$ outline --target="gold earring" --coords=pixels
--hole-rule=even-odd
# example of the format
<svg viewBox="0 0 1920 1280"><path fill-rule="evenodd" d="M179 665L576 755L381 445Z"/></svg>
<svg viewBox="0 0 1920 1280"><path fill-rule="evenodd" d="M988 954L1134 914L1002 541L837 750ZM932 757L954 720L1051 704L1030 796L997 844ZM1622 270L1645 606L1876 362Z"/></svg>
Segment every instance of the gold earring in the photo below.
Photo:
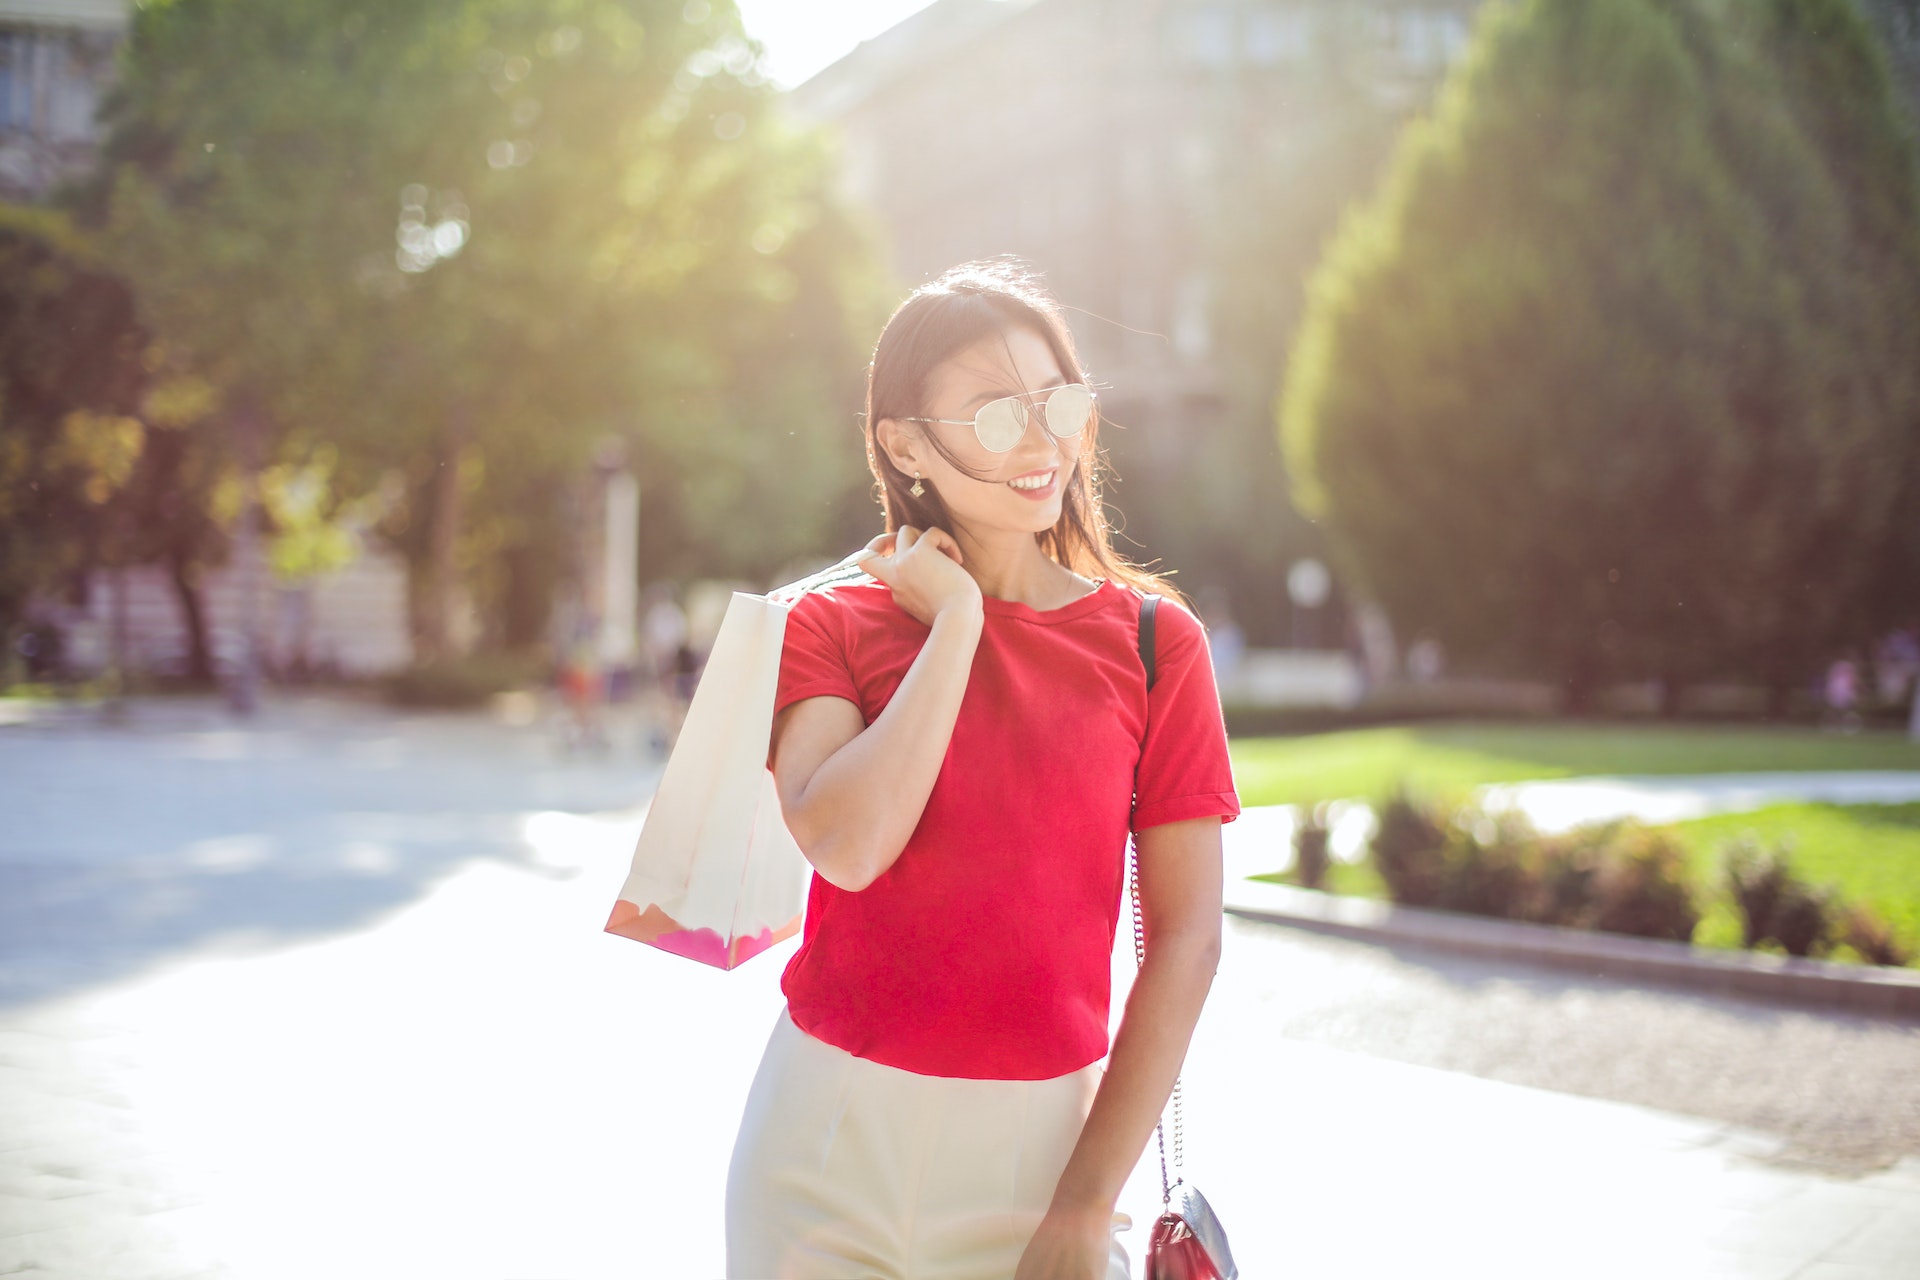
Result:
<svg viewBox="0 0 1920 1280"><path fill-rule="evenodd" d="M917 470L914 474L915 478L915 482L910 488L908 493L917 498L924 496L925 488L921 481L920 473Z"/></svg>

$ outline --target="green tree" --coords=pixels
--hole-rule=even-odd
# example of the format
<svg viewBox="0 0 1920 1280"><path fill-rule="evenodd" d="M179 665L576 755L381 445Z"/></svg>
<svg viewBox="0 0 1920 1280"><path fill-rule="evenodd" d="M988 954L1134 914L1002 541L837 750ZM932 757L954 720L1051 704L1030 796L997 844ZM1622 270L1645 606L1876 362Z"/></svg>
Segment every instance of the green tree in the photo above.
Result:
<svg viewBox="0 0 1920 1280"><path fill-rule="evenodd" d="M122 559L126 540L125 495L141 459L147 429L136 415L147 380L141 361L148 340L136 320L127 288L57 213L48 210L0 208L0 644L9 656L31 600L75 584L88 569Z"/></svg>
<svg viewBox="0 0 1920 1280"><path fill-rule="evenodd" d="M1621 0L1569 5L1533 1L1484 10L1471 50L1428 117L1404 134L1378 198L1348 217L1310 286L1308 310L1282 385L1281 435L1303 507L1325 523L1349 569L1407 630L1433 632L1466 659L1564 679L1575 704L1609 675L1688 677L1745 668L1784 688L1825 648L1856 636L1885 577L1877 563L1900 500L1918 393L1898 342L1916 316L1910 212L1914 174L1873 45L1845 4L1776 0L1723 19L1720 6ZM1861 182L1890 202L1888 212L1861 213Z"/></svg>
<svg viewBox="0 0 1920 1280"><path fill-rule="evenodd" d="M88 195L156 328L219 384L249 469L308 460L324 445L342 498L397 471L408 496L385 527L413 565L416 648L429 657L448 650L453 603L463 584L478 587L495 611L529 592L512 578L548 566L566 515L557 496L608 437L627 439L656 464L689 468L649 482L687 487L715 436L753 441L752 463L846 492L854 477L823 459L839 411L811 363L826 348L838 368L856 366L865 250L833 203L819 144L785 129L730 5L654 0L400 0L371 7L348 0L165 0L136 13L100 177ZM727 511L689 503L686 541L740 523L769 564L814 534L809 500ZM747 418L754 380L772 382L777 412Z"/></svg>
<svg viewBox="0 0 1920 1280"><path fill-rule="evenodd" d="M207 621L199 583L200 568L224 556L227 538L214 513L213 493L230 474L227 453L206 429L216 401L213 388L152 337L138 319L132 291L90 240L55 209L0 208L0 455L0 644L10 644L33 603L78 588L93 570L158 562L167 570L187 633L186 676L205 682L213 677Z"/></svg>

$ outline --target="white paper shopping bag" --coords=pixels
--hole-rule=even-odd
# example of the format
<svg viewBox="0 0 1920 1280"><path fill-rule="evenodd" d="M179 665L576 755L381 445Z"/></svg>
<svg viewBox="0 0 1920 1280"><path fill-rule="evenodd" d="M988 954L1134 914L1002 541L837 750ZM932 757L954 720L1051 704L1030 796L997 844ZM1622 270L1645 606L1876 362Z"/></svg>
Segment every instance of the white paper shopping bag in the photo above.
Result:
<svg viewBox="0 0 1920 1280"><path fill-rule="evenodd" d="M772 775L767 766L773 708L788 610L805 591L867 578L862 572L843 564L763 596L734 593L641 832L628 876L604 930L728 970L793 934L799 928L810 868L784 823Z"/></svg>

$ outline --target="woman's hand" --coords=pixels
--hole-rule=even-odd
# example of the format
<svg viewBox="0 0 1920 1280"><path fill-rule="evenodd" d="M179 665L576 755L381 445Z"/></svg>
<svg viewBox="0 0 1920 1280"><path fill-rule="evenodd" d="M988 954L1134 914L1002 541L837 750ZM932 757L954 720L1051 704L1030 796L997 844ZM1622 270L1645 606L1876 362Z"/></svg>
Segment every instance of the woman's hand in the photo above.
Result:
<svg viewBox="0 0 1920 1280"><path fill-rule="evenodd" d="M1068 1213L1050 1210L1029 1242L1018 1264L1014 1280L1104 1280L1108 1270L1112 1218L1106 1213Z"/></svg>
<svg viewBox="0 0 1920 1280"><path fill-rule="evenodd" d="M922 531L905 525L895 533L880 535L852 559L860 568L888 586L900 608L929 627L938 615L956 609L983 612L982 597L978 584L962 566L963 555L958 544L946 531L935 527Z"/></svg>

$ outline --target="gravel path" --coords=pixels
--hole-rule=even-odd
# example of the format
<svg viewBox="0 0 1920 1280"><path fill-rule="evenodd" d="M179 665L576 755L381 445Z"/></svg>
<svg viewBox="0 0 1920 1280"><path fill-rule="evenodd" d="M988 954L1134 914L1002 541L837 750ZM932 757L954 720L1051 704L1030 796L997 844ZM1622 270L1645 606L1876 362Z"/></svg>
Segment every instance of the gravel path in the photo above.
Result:
<svg viewBox="0 0 1920 1280"><path fill-rule="evenodd" d="M1837 1175L1885 1168L1904 1155L1920 1155L1920 1022L1814 1011L1467 957L1428 949L1339 939L1230 916L1226 927L1276 974L1261 995L1277 1033L1288 1038L1512 1083L1643 1105L1752 1127L1785 1138L1778 1162Z"/></svg>

